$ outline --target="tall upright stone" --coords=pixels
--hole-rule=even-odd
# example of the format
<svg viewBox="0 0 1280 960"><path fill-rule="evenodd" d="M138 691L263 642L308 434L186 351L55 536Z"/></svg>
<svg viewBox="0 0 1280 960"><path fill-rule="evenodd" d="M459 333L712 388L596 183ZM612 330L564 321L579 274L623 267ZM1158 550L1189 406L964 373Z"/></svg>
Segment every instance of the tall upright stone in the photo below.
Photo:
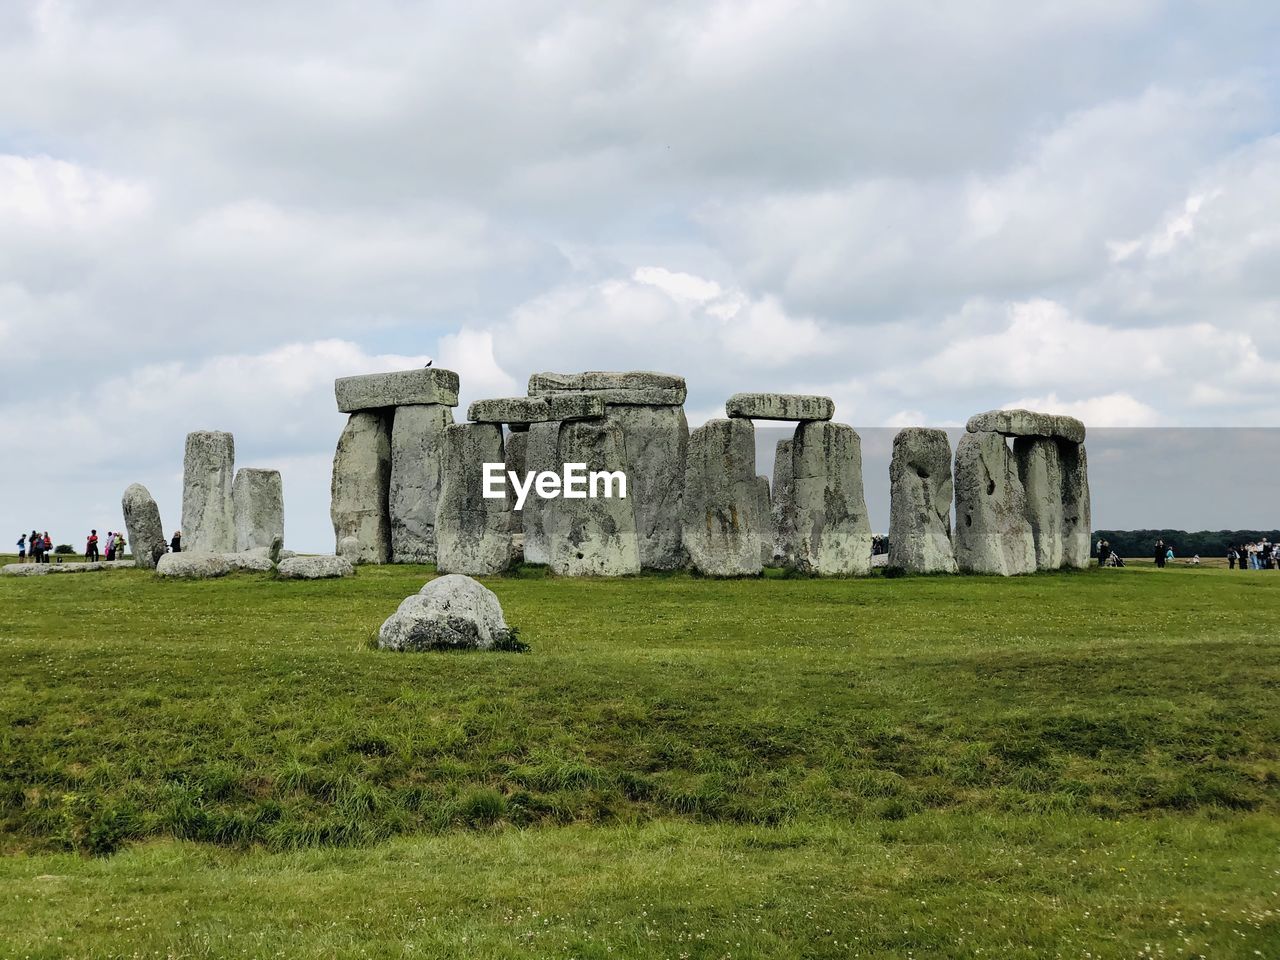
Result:
<svg viewBox="0 0 1280 960"><path fill-rule="evenodd" d="M761 533L764 528L759 512L759 489L755 471L754 426L746 419L713 419L692 432L689 437L681 511L683 544L694 567L704 574L712 576L748 576L761 573Z"/></svg>
<svg viewBox="0 0 1280 960"><path fill-rule="evenodd" d="M817 575L866 575L871 569L872 533L864 497L860 437L850 425L827 421L804 421L797 426L792 444L792 473L793 493L791 507L792 562L796 570Z"/></svg>
<svg viewBox="0 0 1280 960"><path fill-rule="evenodd" d="M771 551L773 564L789 568L794 565L794 530L789 525L794 523L794 491L792 455L793 437L777 441L773 471L771 516L773 539Z"/></svg>
<svg viewBox="0 0 1280 960"><path fill-rule="evenodd" d="M651 406L611 404L606 407L610 418L621 427L625 445L626 467L634 504L641 564L647 570L674 570L682 568L686 561L679 518L689 437L687 419L682 406Z"/></svg>
<svg viewBox="0 0 1280 960"><path fill-rule="evenodd" d="M1059 452L1062 476L1063 548L1062 566L1070 568L1088 568L1091 550L1091 508L1086 449L1084 443L1060 442Z"/></svg>
<svg viewBox="0 0 1280 960"><path fill-rule="evenodd" d="M232 434L219 431L196 431L187 435L185 448L182 520L184 548L190 552L217 553L234 551L236 540L232 492L234 469L234 440Z"/></svg>
<svg viewBox="0 0 1280 960"><path fill-rule="evenodd" d="M445 428L445 465L440 497L436 516L437 566L440 572L478 576L499 573L509 568L513 560L511 497L489 498L484 497L484 463L505 463L502 425L494 423L458 423Z"/></svg>
<svg viewBox="0 0 1280 960"><path fill-rule="evenodd" d="M391 461L388 496L392 563L435 563L437 552L436 517L443 474L445 428L453 422L452 408L444 404L404 404L394 408L391 431Z"/></svg>
<svg viewBox="0 0 1280 960"><path fill-rule="evenodd" d="M634 499L641 563L645 569L672 570L685 566L686 556L681 541L680 502L684 486L684 471L690 433L683 407L688 390L682 376L642 371L620 372L591 371L578 374L541 373L530 376L528 393L533 397L572 399L599 398L605 405L606 414L622 428L627 453L627 473ZM524 518L526 559L543 556L539 531L540 513L537 507ZM530 440L530 469L561 469L561 463L535 467L548 447L547 436L538 437L535 423Z"/></svg>
<svg viewBox="0 0 1280 960"><path fill-rule="evenodd" d="M890 467L890 495L889 566L917 573L956 573L957 569L951 538L951 511L953 492L951 449L946 431L926 428L905 428L895 436Z"/></svg>
<svg viewBox="0 0 1280 960"><path fill-rule="evenodd" d="M167 550L167 541L156 502L144 485L135 483L127 487L122 497L122 507L128 540L136 568L154 569L159 559Z"/></svg>
<svg viewBox="0 0 1280 960"><path fill-rule="evenodd" d="M337 546L350 536L359 543L358 559L360 563L384 564L391 559L391 536L389 512L389 490L391 467L391 431L387 416L379 410L361 410L351 414L338 443L334 459L331 489L331 517Z"/></svg>
<svg viewBox="0 0 1280 960"><path fill-rule="evenodd" d="M769 478L764 475L757 475L757 482L759 501L759 514L762 524L761 537L761 559L762 565L767 567L773 564L774 541L776 534L772 511L772 501Z"/></svg>
<svg viewBox="0 0 1280 960"><path fill-rule="evenodd" d="M639 573L641 565L637 535L634 493L626 473L627 453L620 424L610 417L592 420L564 421L558 431L557 459L564 464L584 464L588 479L594 474L615 475L609 479L592 483L593 489L583 489L588 496L570 498L563 493L545 504L544 522L552 572L567 576L619 576ZM619 487L614 477L622 478L623 487Z"/></svg>
<svg viewBox="0 0 1280 960"><path fill-rule="evenodd" d="M1026 498L1016 465L1003 436L997 432L966 432L957 446L955 457L955 488L956 520L954 542L955 558L960 572L1009 576L1033 572L1036 568L1035 547L1031 527L1026 517Z"/></svg>
<svg viewBox="0 0 1280 960"><path fill-rule="evenodd" d="M549 564L551 556L544 523L547 502L535 494L527 498L521 511L516 511L523 533L523 548L524 562L532 564ZM562 465L557 463L559 423L551 422L540 422L531 425L526 435L525 448L525 470L537 473L548 471L560 472Z"/></svg>
<svg viewBox="0 0 1280 960"><path fill-rule="evenodd" d="M1019 436L1013 440L1013 454L1026 499L1026 516L1031 528L1035 549L1036 569L1041 570L1056 570L1062 566L1064 525L1062 468L1059 441L1049 437Z"/></svg>
<svg viewBox="0 0 1280 960"><path fill-rule="evenodd" d="M526 471L526 456L529 433L528 426L522 426L508 431L504 439L505 468L509 477L512 472L523 479ZM514 494L510 516L514 548L517 560L523 560L523 547L524 539L522 510L514 510Z"/></svg>
<svg viewBox="0 0 1280 960"><path fill-rule="evenodd" d="M236 474L233 485L233 501L236 536L235 550L242 551L260 548L270 549L277 538L283 545L284 527L284 510L282 480L280 472L276 470L249 468L241 468Z"/></svg>

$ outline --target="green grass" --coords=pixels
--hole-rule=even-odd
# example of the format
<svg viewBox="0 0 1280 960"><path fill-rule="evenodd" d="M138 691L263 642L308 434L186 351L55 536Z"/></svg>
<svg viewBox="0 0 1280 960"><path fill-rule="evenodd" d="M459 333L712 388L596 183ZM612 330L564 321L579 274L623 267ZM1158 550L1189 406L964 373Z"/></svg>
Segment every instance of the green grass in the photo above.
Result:
<svg viewBox="0 0 1280 960"><path fill-rule="evenodd" d="M490 581L530 653L395 655L368 649L377 625L430 575L429 568L363 568L353 581L288 583L246 574L209 582L159 581L139 571L0 581L0 851L0 956L68 956L296 956L910 956L1134 956L1159 944L1171 956L1279 955L1280 775L1280 572L1124 569L1001 580L974 578L716 581L676 576L607 581L558 580L533 569Z"/></svg>

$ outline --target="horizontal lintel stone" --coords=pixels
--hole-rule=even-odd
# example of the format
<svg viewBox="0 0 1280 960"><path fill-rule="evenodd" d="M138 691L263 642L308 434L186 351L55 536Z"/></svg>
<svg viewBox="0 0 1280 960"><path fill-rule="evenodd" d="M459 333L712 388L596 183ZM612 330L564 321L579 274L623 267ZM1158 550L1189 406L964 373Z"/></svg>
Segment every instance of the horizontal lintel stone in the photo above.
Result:
<svg viewBox="0 0 1280 960"><path fill-rule="evenodd" d="M828 396L770 393L738 393L729 398L726 404L727 415L731 418L741 418L786 421L820 421L831 420L834 414L834 403Z"/></svg>
<svg viewBox="0 0 1280 960"><path fill-rule="evenodd" d="M473 422L480 422L525 425L536 423L597 418L605 416L604 402L598 397L590 394L566 394L544 397L521 397L481 400L472 403L468 410L467 419Z"/></svg>
<svg viewBox="0 0 1280 960"><path fill-rule="evenodd" d="M687 396L685 378L674 375L645 371L618 372L590 371L580 374L538 373L530 377L528 391L530 396L543 397L570 394L582 394L599 397L607 405L627 405L682 406Z"/></svg>
<svg viewBox="0 0 1280 960"><path fill-rule="evenodd" d="M452 407L458 406L459 377L457 373L443 368L421 368L419 369L339 378L335 382L335 394L339 411L346 413L403 405L436 404Z"/></svg>
<svg viewBox="0 0 1280 960"><path fill-rule="evenodd" d="M974 415L967 422L967 433L993 432L1010 437L1048 437L1061 439L1069 442L1080 443L1085 440L1086 427L1079 419L1064 415L1032 412L1024 409L994 410Z"/></svg>

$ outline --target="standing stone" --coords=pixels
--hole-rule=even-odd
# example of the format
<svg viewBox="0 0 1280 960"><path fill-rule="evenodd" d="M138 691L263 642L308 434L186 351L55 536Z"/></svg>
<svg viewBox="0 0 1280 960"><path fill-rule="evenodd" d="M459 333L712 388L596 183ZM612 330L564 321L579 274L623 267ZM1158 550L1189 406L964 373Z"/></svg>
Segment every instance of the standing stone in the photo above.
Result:
<svg viewBox="0 0 1280 960"><path fill-rule="evenodd" d="M763 566L770 566L773 561L774 543L776 532L772 512L772 503L769 478L764 475L757 475L757 481L759 500L759 514L762 523L761 538L761 561Z"/></svg>
<svg viewBox="0 0 1280 960"><path fill-rule="evenodd" d="M445 466L436 520L437 548L437 567L440 572L475 576L499 573L509 568L513 560L511 497L485 498L483 464L488 463L505 463L502 425L486 423L462 423L448 425L445 430Z"/></svg>
<svg viewBox="0 0 1280 960"><path fill-rule="evenodd" d="M156 502L145 486L134 482L125 490L122 499L122 508L128 539L136 567L142 569L154 569L159 558L167 552L167 542Z"/></svg>
<svg viewBox="0 0 1280 960"><path fill-rule="evenodd" d="M276 470L241 468L236 474L233 486L233 500L236 536L235 551L243 551L260 548L270 548L277 538L283 546L284 511L281 473Z"/></svg>
<svg viewBox="0 0 1280 960"><path fill-rule="evenodd" d="M391 547L388 499L391 464L390 431L386 416L376 411L362 411L351 414L338 443L334 459L331 492L331 514L336 544L340 547L344 538L353 537L359 542L358 562L381 564L390 561Z"/></svg>
<svg viewBox="0 0 1280 960"><path fill-rule="evenodd" d="M1013 454L1026 499L1027 519L1031 527L1035 549L1036 569L1041 570L1056 570L1062 566L1064 521L1063 504L1063 480L1059 444L1054 438L1020 436L1014 439Z"/></svg>
<svg viewBox="0 0 1280 960"><path fill-rule="evenodd" d="M888 565L916 573L957 573L951 537L951 509L953 493L951 450L947 434L942 430L923 428L907 428L899 432L894 440L890 472L890 520Z"/></svg>
<svg viewBox="0 0 1280 960"><path fill-rule="evenodd" d="M549 548L551 570L559 576L620 576L639 573L641 564L637 537L634 493L626 469L626 450L621 427L611 418L564 422L559 428L557 458L563 464L584 463L588 479L594 471L626 476L626 497L617 496L621 487L608 480L585 484L586 497L571 498L561 495L547 502L544 511L544 527Z"/></svg>
<svg viewBox="0 0 1280 960"><path fill-rule="evenodd" d="M452 408L441 404L412 404L395 407L392 419L391 438L391 463L388 497L392 563L430 563L436 560L436 517L443 471L445 428L453 422Z"/></svg>
<svg viewBox="0 0 1280 960"><path fill-rule="evenodd" d="M523 532L523 547L524 563L547 565L550 561L550 550L544 526L545 510L548 502L532 492L526 500L521 511L517 512ZM556 463L560 423L549 422L532 424L526 434L525 447L525 470L534 472L553 471L560 473L563 465Z"/></svg>
<svg viewBox="0 0 1280 960"><path fill-rule="evenodd" d="M761 535L764 525L759 514L759 492L755 471L754 427L747 419L714 419L690 433L681 508L683 544L694 567L704 574L714 576L740 576L755 575L761 572Z"/></svg>
<svg viewBox="0 0 1280 960"><path fill-rule="evenodd" d="M236 538L232 492L234 469L234 440L231 433L216 431L196 431L187 435L185 448L182 523L184 549L194 552L216 553L235 551Z"/></svg>
<svg viewBox="0 0 1280 960"><path fill-rule="evenodd" d="M508 432L504 439L505 466L508 476L513 472L519 477L524 478L526 470L526 455L529 434L527 429ZM514 510L514 502L511 514L511 527L517 558L523 559L523 510ZM533 493L525 502L526 507L530 498L537 497Z"/></svg>
<svg viewBox="0 0 1280 960"><path fill-rule="evenodd" d="M968 432L961 438L955 453L955 488L956 520L954 546L959 571L1007 576L1033 572L1036 567L1033 533L1026 517L1026 498L1013 458L1003 437L995 432Z"/></svg>
<svg viewBox="0 0 1280 960"><path fill-rule="evenodd" d="M1063 542L1063 567L1084 569L1089 566L1092 536L1091 529L1091 509L1086 450L1084 444L1059 441L1059 452L1062 476Z"/></svg>
<svg viewBox="0 0 1280 960"><path fill-rule="evenodd" d="M820 575L866 575L871 569L872 534L863 489L860 437L851 426L827 421L808 421L800 424L795 431L792 448L793 498L791 505L794 567L803 572Z"/></svg>
<svg viewBox="0 0 1280 960"><path fill-rule="evenodd" d="M794 531L791 526L794 519L793 508L794 492L792 456L793 438L778 440L775 453L772 489L772 523L773 541L771 550L773 563L790 569L794 563L793 547L794 541Z"/></svg>
<svg viewBox="0 0 1280 960"><path fill-rule="evenodd" d="M677 570L686 564L686 556L682 543L680 510L690 429L682 406L611 405L607 407L609 418L620 426L623 434L630 499L633 499L642 568L657 570Z"/></svg>

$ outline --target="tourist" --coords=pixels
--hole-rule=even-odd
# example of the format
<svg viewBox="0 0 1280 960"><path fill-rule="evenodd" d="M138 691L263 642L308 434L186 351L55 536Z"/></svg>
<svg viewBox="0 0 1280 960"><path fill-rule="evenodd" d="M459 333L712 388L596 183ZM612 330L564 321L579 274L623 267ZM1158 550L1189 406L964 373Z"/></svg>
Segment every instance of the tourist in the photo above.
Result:
<svg viewBox="0 0 1280 960"><path fill-rule="evenodd" d="M117 560L124 560L126 543L123 533L117 532L115 536L115 555Z"/></svg>
<svg viewBox="0 0 1280 960"><path fill-rule="evenodd" d="M45 531L43 536L42 547L43 563L49 563L49 557L52 552L53 544L48 531Z"/></svg>
<svg viewBox="0 0 1280 960"><path fill-rule="evenodd" d="M22 534L17 542L19 563L26 563L27 545L27 541L26 534Z"/></svg>
<svg viewBox="0 0 1280 960"><path fill-rule="evenodd" d="M1163 540L1157 540L1155 544L1153 557L1156 567L1161 568L1165 567L1165 546Z"/></svg>
<svg viewBox="0 0 1280 960"><path fill-rule="evenodd" d="M86 562L97 562L99 559L99 539L95 529L92 529L86 543L85 556Z"/></svg>
<svg viewBox="0 0 1280 960"><path fill-rule="evenodd" d="M1174 552L1171 546L1167 550L1165 558L1166 563L1173 561L1175 558Z"/></svg>
<svg viewBox="0 0 1280 960"><path fill-rule="evenodd" d="M114 533L111 531L107 531L105 539L105 550L104 559L108 562L115 560L114 551Z"/></svg>
<svg viewBox="0 0 1280 960"><path fill-rule="evenodd" d="M1112 552L1109 542L1104 540L1100 539L1097 546L1098 563L1099 567L1107 566Z"/></svg>
<svg viewBox="0 0 1280 960"><path fill-rule="evenodd" d="M1230 545L1227 552L1227 556L1229 567L1229 569L1234 569L1238 558L1239 558L1239 553L1234 545Z"/></svg>
<svg viewBox="0 0 1280 960"><path fill-rule="evenodd" d="M174 533L170 543L170 548L173 553L180 553L182 550L182 535L180 530Z"/></svg>

